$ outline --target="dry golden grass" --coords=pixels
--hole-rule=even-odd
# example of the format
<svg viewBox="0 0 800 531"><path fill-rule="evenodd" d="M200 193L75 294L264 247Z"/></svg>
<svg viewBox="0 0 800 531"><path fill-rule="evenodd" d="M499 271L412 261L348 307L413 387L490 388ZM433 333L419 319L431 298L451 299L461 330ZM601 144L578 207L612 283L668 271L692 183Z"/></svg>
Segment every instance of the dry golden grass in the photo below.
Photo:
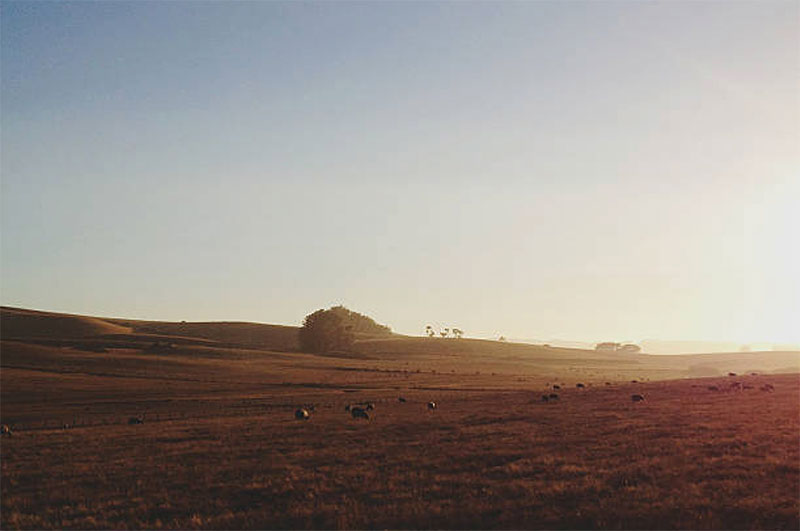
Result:
<svg viewBox="0 0 800 531"><path fill-rule="evenodd" d="M459 356L460 342L417 340L407 357L401 356L402 341L363 346L362 357L351 359L177 342L171 350L155 351L131 334L121 348L110 337L54 342L2 341L0 414L15 434L1 438L0 526L4 529L75 528L349 528L800 529L800 377L796 374L767 374L633 383L629 380L687 373L686 366L571 356L559 363L545 353L532 362L513 347L493 362L477 350ZM369 422L350 418L344 405L367 400L377 404ZM315 405L310 421L295 421L294 409L303 405ZM553 383L563 384L559 402L541 402ZM128 425L129 417L143 415L145 424ZM645 402L632 403L633 393L645 394ZM435 412L424 407L432 399L440 406ZM107 352L87 351L101 342ZM733 357L713 366L721 372ZM769 382L774 391L759 390Z"/></svg>
<svg viewBox="0 0 800 531"><path fill-rule="evenodd" d="M403 405L387 392L305 392L301 394L183 397L158 405L154 398L144 425L126 425L127 415L141 411L144 400L107 404L92 398L87 417L95 414L108 423L65 429L19 429L2 443L2 528L517 528L798 528L798 382L796 376L754 378L774 383L776 391L709 392L703 380L562 391L559 404L542 403L535 392L415 391L404 393L409 401ZM371 422L351 420L343 408L350 400L371 399L377 406ZM293 407L310 402L318 405L310 422L293 421ZM644 392L648 400L638 405L630 402L631 391ZM435 398L440 409L429 413L423 403ZM53 404L51 415L62 410Z"/></svg>

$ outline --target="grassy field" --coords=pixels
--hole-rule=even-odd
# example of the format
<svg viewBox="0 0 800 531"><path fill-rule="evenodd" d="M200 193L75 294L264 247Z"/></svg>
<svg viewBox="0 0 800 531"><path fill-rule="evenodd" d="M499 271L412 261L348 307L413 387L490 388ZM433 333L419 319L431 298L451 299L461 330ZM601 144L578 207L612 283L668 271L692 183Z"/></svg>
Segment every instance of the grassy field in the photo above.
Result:
<svg viewBox="0 0 800 531"><path fill-rule="evenodd" d="M0 415L15 432L1 441L1 528L325 528L800 529L800 377L797 372L798 353L755 353L706 356L624 356L481 341L404 338L364 341L348 356L316 356L292 351L285 328L251 324L149 323L44 314L3 309L0 384ZM352 419L344 406L365 400L376 404L370 421ZM314 405L309 421L294 420L295 408ZM559 393L559 401L542 402L542 394ZM144 417L144 424L128 424L131 416ZM695 378L698 367L714 375ZM644 402L632 402L631 394L644 394ZM433 412L425 406L431 400L439 405Z"/></svg>

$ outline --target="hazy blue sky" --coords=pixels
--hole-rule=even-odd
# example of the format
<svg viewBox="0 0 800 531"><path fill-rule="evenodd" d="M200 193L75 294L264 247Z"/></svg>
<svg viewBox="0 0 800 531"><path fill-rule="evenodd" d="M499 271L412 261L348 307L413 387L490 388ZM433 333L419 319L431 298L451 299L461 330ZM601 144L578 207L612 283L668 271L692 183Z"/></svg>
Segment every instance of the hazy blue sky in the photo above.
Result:
<svg viewBox="0 0 800 531"><path fill-rule="evenodd" d="M799 2L761 0L749 2L468 2L424 3L2 2L2 243L2 304L87 314L178 320L243 320L295 324L314 309L342 303L404 333L422 333L425 324L461 327L468 335L587 340L662 338L800 342L800 21Z"/></svg>

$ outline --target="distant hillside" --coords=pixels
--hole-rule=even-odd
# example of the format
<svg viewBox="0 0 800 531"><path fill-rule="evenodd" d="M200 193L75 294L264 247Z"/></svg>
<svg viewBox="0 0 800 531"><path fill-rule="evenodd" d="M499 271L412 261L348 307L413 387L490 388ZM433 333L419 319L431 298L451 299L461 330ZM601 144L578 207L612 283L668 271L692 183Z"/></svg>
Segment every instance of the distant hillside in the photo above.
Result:
<svg viewBox="0 0 800 531"><path fill-rule="evenodd" d="M549 347L539 345L470 339L450 339L407 337L358 341L353 349L361 357L378 360L390 360L418 362L437 360L459 366L476 363L486 364L501 371L549 370L555 367L566 367L576 373L607 372L616 368L622 371L640 372L654 378L666 378L712 376L723 376L731 372L741 374L752 372L774 372L787 373L800 371L800 351L729 352L704 354L670 355L651 355L569 348Z"/></svg>
<svg viewBox="0 0 800 531"><path fill-rule="evenodd" d="M556 357L560 359L576 358L611 359L630 358L631 354L624 354L613 352L597 352L593 350L576 349L478 339L449 339L421 337L407 337L397 336L392 338L364 340L357 342L353 349L360 353L373 355L377 357L408 356L447 356L463 358L488 357L495 359L516 359L551 358Z"/></svg>
<svg viewBox="0 0 800 531"><path fill-rule="evenodd" d="M732 342L706 341L678 341L656 340L642 340L641 344L644 351L651 354L694 354L717 353L750 352L748 351L795 351L800 350L800 345L782 344L761 344L749 345Z"/></svg>
<svg viewBox="0 0 800 531"><path fill-rule="evenodd" d="M620 379L647 375L654 379L725 375L731 372L742 374L755 371L778 372L800 372L800 351L737 352L706 354L671 355L634 354L475 339L450 339L393 335L381 338L363 336L345 352L330 352L323 357L400 365L457 370L500 372L511 374L528 372L567 373L587 379L607 374ZM96 317L0 307L0 333L5 346L11 341L102 352L112 349L125 349L185 356L232 356L230 350L247 349L253 352L299 352L298 327L242 322L165 322Z"/></svg>
<svg viewBox="0 0 800 531"><path fill-rule="evenodd" d="M132 332L131 328L120 324L115 324L109 321L93 317L45 312L7 307L0 307L0 335L3 339L22 338L81 338L109 334L127 334Z"/></svg>
<svg viewBox="0 0 800 531"><path fill-rule="evenodd" d="M733 342L693 341L674 341L664 340L646 339L641 341L641 346L645 352L653 354L687 354L721 352L735 352L740 351L742 345Z"/></svg>
<svg viewBox="0 0 800 531"><path fill-rule="evenodd" d="M108 319L109 322L124 326L130 327L135 333L194 338L200 338L226 344L230 344L250 348L265 349L283 351L294 351L299 349L297 338L298 327L290 326L242 322L172 322L144 321L117 319Z"/></svg>
<svg viewBox="0 0 800 531"><path fill-rule="evenodd" d="M668 360L674 364L686 366L689 375L698 377L720 375L730 371L741 374L753 371L762 371L782 373L796 372L800 371L800 351L761 351L759 352L739 352L669 355L656 355L650 356L656 364L661 359Z"/></svg>
<svg viewBox="0 0 800 531"><path fill-rule="evenodd" d="M172 340L178 343L217 343L221 346L230 346L283 351L294 351L298 349L297 336L298 327L242 322L165 322L93 317L4 307L0 307L0 333L3 339L47 339L51 340L84 339L118 345L127 340L135 343Z"/></svg>

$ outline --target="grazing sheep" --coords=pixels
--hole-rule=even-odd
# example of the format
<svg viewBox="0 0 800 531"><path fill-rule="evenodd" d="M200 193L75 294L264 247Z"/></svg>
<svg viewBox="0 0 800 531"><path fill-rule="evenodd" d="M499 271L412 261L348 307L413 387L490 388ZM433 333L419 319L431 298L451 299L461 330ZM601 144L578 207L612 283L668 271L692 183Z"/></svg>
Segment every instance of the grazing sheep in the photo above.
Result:
<svg viewBox="0 0 800 531"><path fill-rule="evenodd" d="M143 424L145 422L144 421L143 417L129 417L128 422L129 425Z"/></svg>
<svg viewBox="0 0 800 531"><path fill-rule="evenodd" d="M368 420L370 419L369 415L366 410L360 407L354 407L350 410L352 418L356 419L361 418Z"/></svg>
<svg viewBox="0 0 800 531"><path fill-rule="evenodd" d="M437 409L437 405L435 402L431 401L429 403L428 401L427 407L429 410L433 410Z"/></svg>
<svg viewBox="0 0 800 531"><path fill-rule="evenodd" d="M559 395L555 393L551 393L549 396L549 399L552 400L559 400Z"/></svg>
<svg viewBox="0 0 800 531"><path fill-rule="evenodd" d="M11 436L13 435L13 431L10 426L6 425L7 424L2 424L0 427L0 435L6 435Z"/></svg>
<svg viewBox="0 0 800 531"><path fill-rule="evenodd" d="M730 377L734 377L738 375L734 372L729 372L728 375Z"/></svg>
<svg viewBox="0 0 800 531"><path fill-rule="evenodd" d="M404 403L406 402L406 399L404 397L400 397L398 398L399 402Z"/></svg>
<svg viewBox="0 0 800 531"><path fill-rule="evenodd" d="M560 390L561 388L561 386L556 384L552 386L553 390Z"/></svg>
<svg viewBox="0 0 800 531"><path fill-rule="evenodd" d="M577 383L576 386L576 388L585 388L585 385L582 383Z"/></svg>
<svg viewBox="0 0 800 531"><path fill-rule="evenodd" d="M605 382L605 385L608 386L612 385L611 382Z"/></svg>
<svg viewBox="0 0 800 531"><path fill-rule="evenodd" d="M542 400L544 402L548 402L549 400L549 396L547 395L542 395L541 401Z"/></svg>
<svg viewBox="0 0 800 531"><path fill-rule="evenodd" d="M633 394L631 397L631 398L633 402L637 402L644 401L645 399L645 397L643 395L639 394Z"/></svg>
<svg viewBox="0 0 800 531"><path fill-rule="evenodd" d="M300 408L295 411L295 419L300 420L307 420L310 418L310 414L308 410L304 408Z"/></svg>
<svg viewBox="0 0 800 531"><path fill-rule="evenodd" d="M713 391L717 391L719 390L717 386L708 386L708 390Z"/></svg>

